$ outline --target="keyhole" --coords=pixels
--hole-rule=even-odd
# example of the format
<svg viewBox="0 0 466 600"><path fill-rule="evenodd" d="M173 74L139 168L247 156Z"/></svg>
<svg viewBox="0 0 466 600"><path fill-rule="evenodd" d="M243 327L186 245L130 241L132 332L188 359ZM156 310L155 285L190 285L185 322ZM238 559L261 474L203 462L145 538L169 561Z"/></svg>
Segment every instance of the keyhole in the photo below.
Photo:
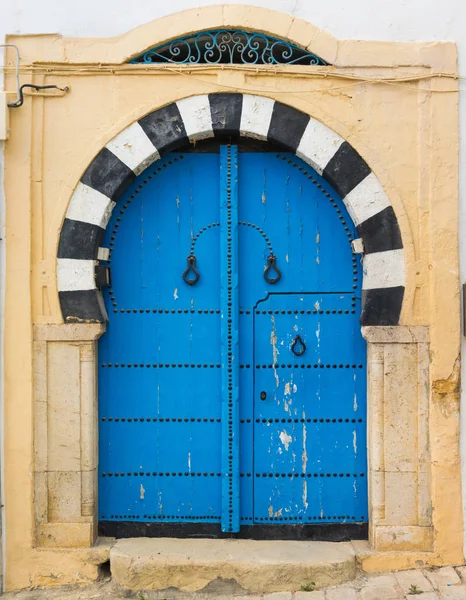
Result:
<svg viewBox="0 0 466 600"><path fill-rule="evenodd" d="M306 346L300 335L297 335L294 339L292 344L291 346L291 350L296 356L300 356L303 355L306 350Z"/></svg>

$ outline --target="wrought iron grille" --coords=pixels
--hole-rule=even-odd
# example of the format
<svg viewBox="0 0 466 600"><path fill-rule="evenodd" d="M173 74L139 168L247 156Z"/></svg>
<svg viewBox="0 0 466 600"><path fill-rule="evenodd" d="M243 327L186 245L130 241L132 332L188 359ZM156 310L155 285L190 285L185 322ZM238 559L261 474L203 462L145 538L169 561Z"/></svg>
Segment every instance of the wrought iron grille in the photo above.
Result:
<svg viewBox="0 0 466 600"><path fill-rule="evenodd" d="M327 65L325 61L307 50L289 42L260 33L237 30L213 30L201 32L173 40L149 50L131 60L130 63L165 63L188 64L244 64L259 65L284 64L307 65Z"/></svg>

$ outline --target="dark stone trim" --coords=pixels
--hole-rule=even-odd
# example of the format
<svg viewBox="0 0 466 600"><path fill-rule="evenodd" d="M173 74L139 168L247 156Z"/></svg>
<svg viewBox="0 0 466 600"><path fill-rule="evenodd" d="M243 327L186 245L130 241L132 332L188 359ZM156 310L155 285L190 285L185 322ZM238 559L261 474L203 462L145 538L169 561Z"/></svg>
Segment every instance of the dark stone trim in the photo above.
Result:
<svg viewBox="0 0 466 600"><path fill-rule="evenodd" d="M62 228L59 244L57 258L62 258L86 260L96 260L98 249L101 246L105 230L98 226L93 224L69 219L65 219Z"/></svg>
<svg viewBox="0 0 466 600"><path fill-rule="evenodd" d="M59 298L64 320L69 323L74 322L90 322L105 323L107 319L106 311L100 290L95 289L93 290L71 291L65 291L59 292Z"/></svg>
<svg viewBox="0 0 466 600"><path fill-rule="evenodd" d="M82 183L100 192L112 200L117 201L135 177L134 173L107 148L103 148L91 163L81 179ZM176 102L142 117L138 122L160 154L189 145L189 141L181 115ZM359 184L371 171L365 161L347 142L343 142L323 171L323 176L336 190L342 199ZM82 222L65 219L59 242L58 257L87 260L96 259L98 248L102 242L104 230L97 226ZM357 229L364 242L365 252L370 253L402 248L401 232L393 209L389 207L359 225ZM364 325L398 325L404 291L404 286L386 289L368 290L363 291L363 306L361 321ZM311 117L293 108L275 101L268 133L268 141L295 152ZM209 94L213 130L216 136L235 136L239 134L243 101L242 95L235 93ZM105 322L106 316L101 295L98 290L78 292L59 292L63 316L67 320L92 320Z"/></svg>
<svg viewBox="0 0 466 600"><path fill-rule="evenodd" d="M323 172L323 176L336 190L339 195L343 198L350 192L364 179L372 172L369 166L349 143L343 142L325 168Z"/></svg>
<svg viewBox="0 0 466 600"><path fill-rule="evenodd" d="M404 286L398 286L398 287L362 290L362 310L360 322L364 326L372 325L379 326L391 326L398 325L401 311L404 294Z"/></svg>
<svg viewBox="0 0 466 600"><path fill-rule="evenodd" d="M116 202L135 178L133 171L109 150L104 147L94 159L85 172L81 179L82 183L100 192L112 200Z"/></svg>
<svg viewBox="0 0 466 600"><path fill-rule="evenodd" d="M165 153L189 143L189 141L180 112L175 102L147 115L138 121L142 128L160 154Z"/></svg>
<svg viewBox="0 0 466 600"><path fill-rule="evenodd" d="M364 245L364 253L367 254L398 249L403 248L400 229L393 208L390 206L366 220L357 227L358 234L363 239Z"/></svg>
<svg viewBox="0 0 466 600"><path fill-rule="evenodd" d="M163 537L186 538L222 538L268 540L299 540L340 542L354 540L368 540L368 523L329 523L302 525L280 524L253 525L241 526L239 533L225 533L221 531L221 525L216 523L189 523L117 521L99 521L98 535L104 537L126 538L135 537L151 537L156 538Z"/></svg>
<svg viewBox="0 0 466 600"><path fill-rule="evenodd" d="M295 153L298 147L305 130L310 120L310 116L292 107L276 102L275 102L273 110L267 138L271 142L279 144L288 150Z"/></svg>
<svg viewBox="0 0 466 600"><path fill-rule="evenodd" d="M236 93L223 93L221 94L210 94L208 95L211 112L212 125L215 136L234 136L239 135L243 101L243 95Z"/></svg>

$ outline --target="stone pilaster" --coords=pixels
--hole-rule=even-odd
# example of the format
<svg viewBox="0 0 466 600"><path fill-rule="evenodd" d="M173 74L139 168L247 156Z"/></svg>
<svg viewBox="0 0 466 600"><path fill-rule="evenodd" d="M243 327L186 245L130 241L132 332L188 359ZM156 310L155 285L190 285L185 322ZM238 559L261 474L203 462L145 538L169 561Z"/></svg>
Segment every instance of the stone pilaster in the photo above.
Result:
<svg viewBox="0 0 466 600"><path fill-rule="evenodd" d="M34 433L35 463L34 467L36 540L37 546L89 546L94 542L97 531L97 468L98 462L96 348L96 341L104 331L104 326L96 324L67 324L63 325L37 325L34 329L34 374L35 378Z"/></svg>
<svg viewBox="0 0 466 600"><path fill-rule="evenodd" d="M363 334L368 343L368 437L370 534L370 543L376 551L399 550L432 551L433 535L431 512L429 444L429 332L428 327L399 327L363 327Z"/></svg>

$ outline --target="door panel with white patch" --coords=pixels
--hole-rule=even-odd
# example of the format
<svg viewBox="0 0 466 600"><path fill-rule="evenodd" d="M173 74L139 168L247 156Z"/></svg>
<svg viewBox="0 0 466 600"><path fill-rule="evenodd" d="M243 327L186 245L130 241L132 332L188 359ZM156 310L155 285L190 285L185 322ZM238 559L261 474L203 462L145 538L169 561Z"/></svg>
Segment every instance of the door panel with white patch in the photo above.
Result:
<svg viewBox="0 0 466 600"><path fill-rule="evenodd" d="M254 522L285 522L300 523L323 522L358 522L367 520L366 476L365 349L353 311L354 297L350 294L272 294L264 301L257 304L254 317Z"/></svg>

